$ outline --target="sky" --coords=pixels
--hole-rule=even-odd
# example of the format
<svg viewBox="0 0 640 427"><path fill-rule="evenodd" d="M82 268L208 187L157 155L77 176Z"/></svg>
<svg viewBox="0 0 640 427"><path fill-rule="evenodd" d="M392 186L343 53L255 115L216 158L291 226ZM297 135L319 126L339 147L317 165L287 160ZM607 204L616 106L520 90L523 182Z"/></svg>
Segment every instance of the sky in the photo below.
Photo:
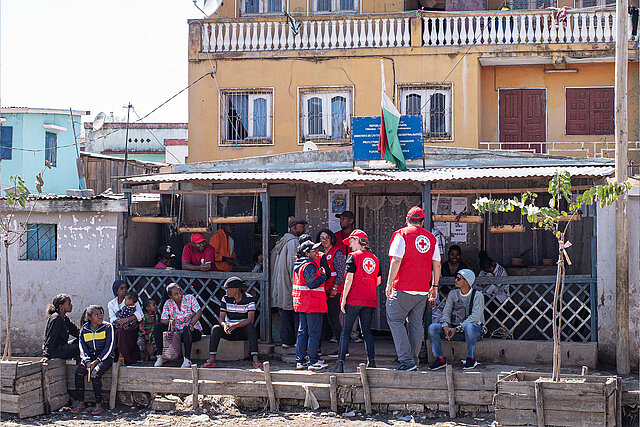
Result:
<svg viewBox="0 0 640 427"><path fill-rule="evenodd" d="M188 85L187 76L188 19L202 17L191 0L0 0L0 106L5 107L21 107L90 110L92 115L83 117L83 121L92 121L98 112L112 113L117 117L126 118L126 106L129 101L141 117ZM179 96L147 118L144 122L188 122L187 91ZM132 121L138 117L132 112Z"/></svg>

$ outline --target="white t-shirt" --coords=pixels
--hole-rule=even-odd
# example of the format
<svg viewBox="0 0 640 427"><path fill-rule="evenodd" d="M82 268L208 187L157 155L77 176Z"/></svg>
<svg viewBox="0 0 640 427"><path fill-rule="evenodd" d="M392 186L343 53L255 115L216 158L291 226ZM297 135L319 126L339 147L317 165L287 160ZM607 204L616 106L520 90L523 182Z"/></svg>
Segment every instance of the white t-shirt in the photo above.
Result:
<svg viewBox="0 0 640 427"><path fill-rule="evenodd" d="M393 239L390 246L389 252L389 256L392 257L403 258L405 253L406 247L406 243L403 238L400 234L396 234ZM432 261L441 261L440 251L436 248L433 252ZM408 294L413 295L428 295L430 292L412 291L403 291Z"/></svg>

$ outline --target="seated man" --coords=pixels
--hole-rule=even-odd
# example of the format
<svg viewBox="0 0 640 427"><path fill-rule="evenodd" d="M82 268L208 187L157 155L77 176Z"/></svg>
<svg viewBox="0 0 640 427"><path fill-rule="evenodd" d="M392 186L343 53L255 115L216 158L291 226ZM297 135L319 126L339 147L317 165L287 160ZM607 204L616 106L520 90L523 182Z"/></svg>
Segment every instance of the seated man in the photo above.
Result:
<svg viewBox="0 0 640 427"><path fill-rule="evenodd" d="M182 269L196 271L216 271L217 269L215 263L215 251L213 247L209 245L202 233L193 233L190 238L191 242L184 247L182 255Z"/></svg>
<svg viewBox="0 0 640 427"><path fill-rule="evenodd" d="M228 272L232 271L232 267L238 265L235 252L235 245L234 240L231 235L234 230L234 224L222 224L222 227L212 235L209 244L215 249L215 261L217 270Z"/></svg>
<svg viewBox="0 0 640 427"><path fill-rule="evenodd" d="M258 358L258 343L257 332L254 324L256 308L255 298L241 289L244 287L242 280L237 277L230 277L225 282L223 286L227 294L222 298L220 310L220 324L214 326L211 332L209 347L210 353L210 360L202 366L205 368L216 368L216 355L220 339L223 338L230 341L243 341L248 340L249 344L249 349L253 359L253 367L259 370L262 366Z"/></svg>
<svg viewBox="0 0 640 427"><path fill-rule="evenodd" d="M478 364L475 358L474 353L477 341L481 339L486 331L484 327L484 298L482 293L471 288L475 280L475 274L469 269L458 270L455 280L456 288L448 294L441 318L441 323L432 323L428 329L428 335L435 361L428 369L435 370L446 366L446 360L443 356L441 341L443 337L449 340L466 341L468 354L463 366L465 370L474 368Z"/></svg>

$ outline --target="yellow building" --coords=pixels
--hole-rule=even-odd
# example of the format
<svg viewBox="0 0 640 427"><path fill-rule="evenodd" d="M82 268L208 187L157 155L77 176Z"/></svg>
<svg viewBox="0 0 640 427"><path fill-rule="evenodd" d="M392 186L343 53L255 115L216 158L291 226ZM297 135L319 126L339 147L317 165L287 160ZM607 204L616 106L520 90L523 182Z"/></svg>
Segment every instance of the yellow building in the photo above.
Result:
<svg viewBox="0 0 640 427"><path fill-rule="evenodd" d="M589 157L613 156L615 10L603 0L578 0L574 1L510 0L509 5L534 8L549 4L579 7L557 17L549 10L497 10L501 3L489 0L489 10L464 12L416 11L411 1L351 0L239 0L225 2L215 18L189 21L189 83L202 79L189 88L189 163L300 151L308 140L320 147L350 143L351 117L379 115L381 94L380 61L384 62L387 90L401 113L422 115L425 145L518 150ZM628 95L630 159L638 161L640 150L638 122L638 59L637 36L629 44L629 88ZM423 5L443 9L443 2L424 0ZM597 7L579 8L593 3ZM289 10L291 19L283 15Z"/></svg>

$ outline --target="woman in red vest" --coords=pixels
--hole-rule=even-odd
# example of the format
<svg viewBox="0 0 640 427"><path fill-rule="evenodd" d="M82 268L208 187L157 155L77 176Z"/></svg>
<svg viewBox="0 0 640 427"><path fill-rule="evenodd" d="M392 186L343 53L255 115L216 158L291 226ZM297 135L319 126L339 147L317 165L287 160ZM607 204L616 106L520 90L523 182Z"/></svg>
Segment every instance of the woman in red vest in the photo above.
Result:
<svg viewBox="0 0 640 427"><path fill-rule="evenodd" d="M323 253L321 256L321 265L329 275L329 277L324 285L327 296L327 301L328 311L327 316L332 332L331 342L338 343L342 328L340 321L340 301L344 286L345 264L346 258L344 252L338 248L336 235L330 229L324 229L319 232L317 241L321 244L321 249ZM334 356L330 355L330 357L337 357L337 352Z"/></svg>
<svg viewBox="0 0 640 427"><path fill-rule="evenodd" d="M315 244L311 241L305 241L299 246L298 257L294 265L292 289L293 305L294 311L299 314L299 325L296 343L296 369L320 370L329 366L319 359L318 352L322 329L322 319L327 310L326 292L323 285L327 278L324 269L317 265L319 243Z"/></svg>
<svg viewBox="0 0 640 427"><path fill-rule="evenodd" d="M355 322L359 318L368 360L367 367L375 368L375 358L374 341L371 329L371 324L374 312L377 306L377 287L381 282L380 264L378 258L370 252L368 237L363 230L355 229L344 242L352 249L346 261L346 275L344 289L341 301L341 309L344 314L343 319L343 327L340 339L338 362L333 372L344 372L344 362L348 349L350 333Z"/></svg>

